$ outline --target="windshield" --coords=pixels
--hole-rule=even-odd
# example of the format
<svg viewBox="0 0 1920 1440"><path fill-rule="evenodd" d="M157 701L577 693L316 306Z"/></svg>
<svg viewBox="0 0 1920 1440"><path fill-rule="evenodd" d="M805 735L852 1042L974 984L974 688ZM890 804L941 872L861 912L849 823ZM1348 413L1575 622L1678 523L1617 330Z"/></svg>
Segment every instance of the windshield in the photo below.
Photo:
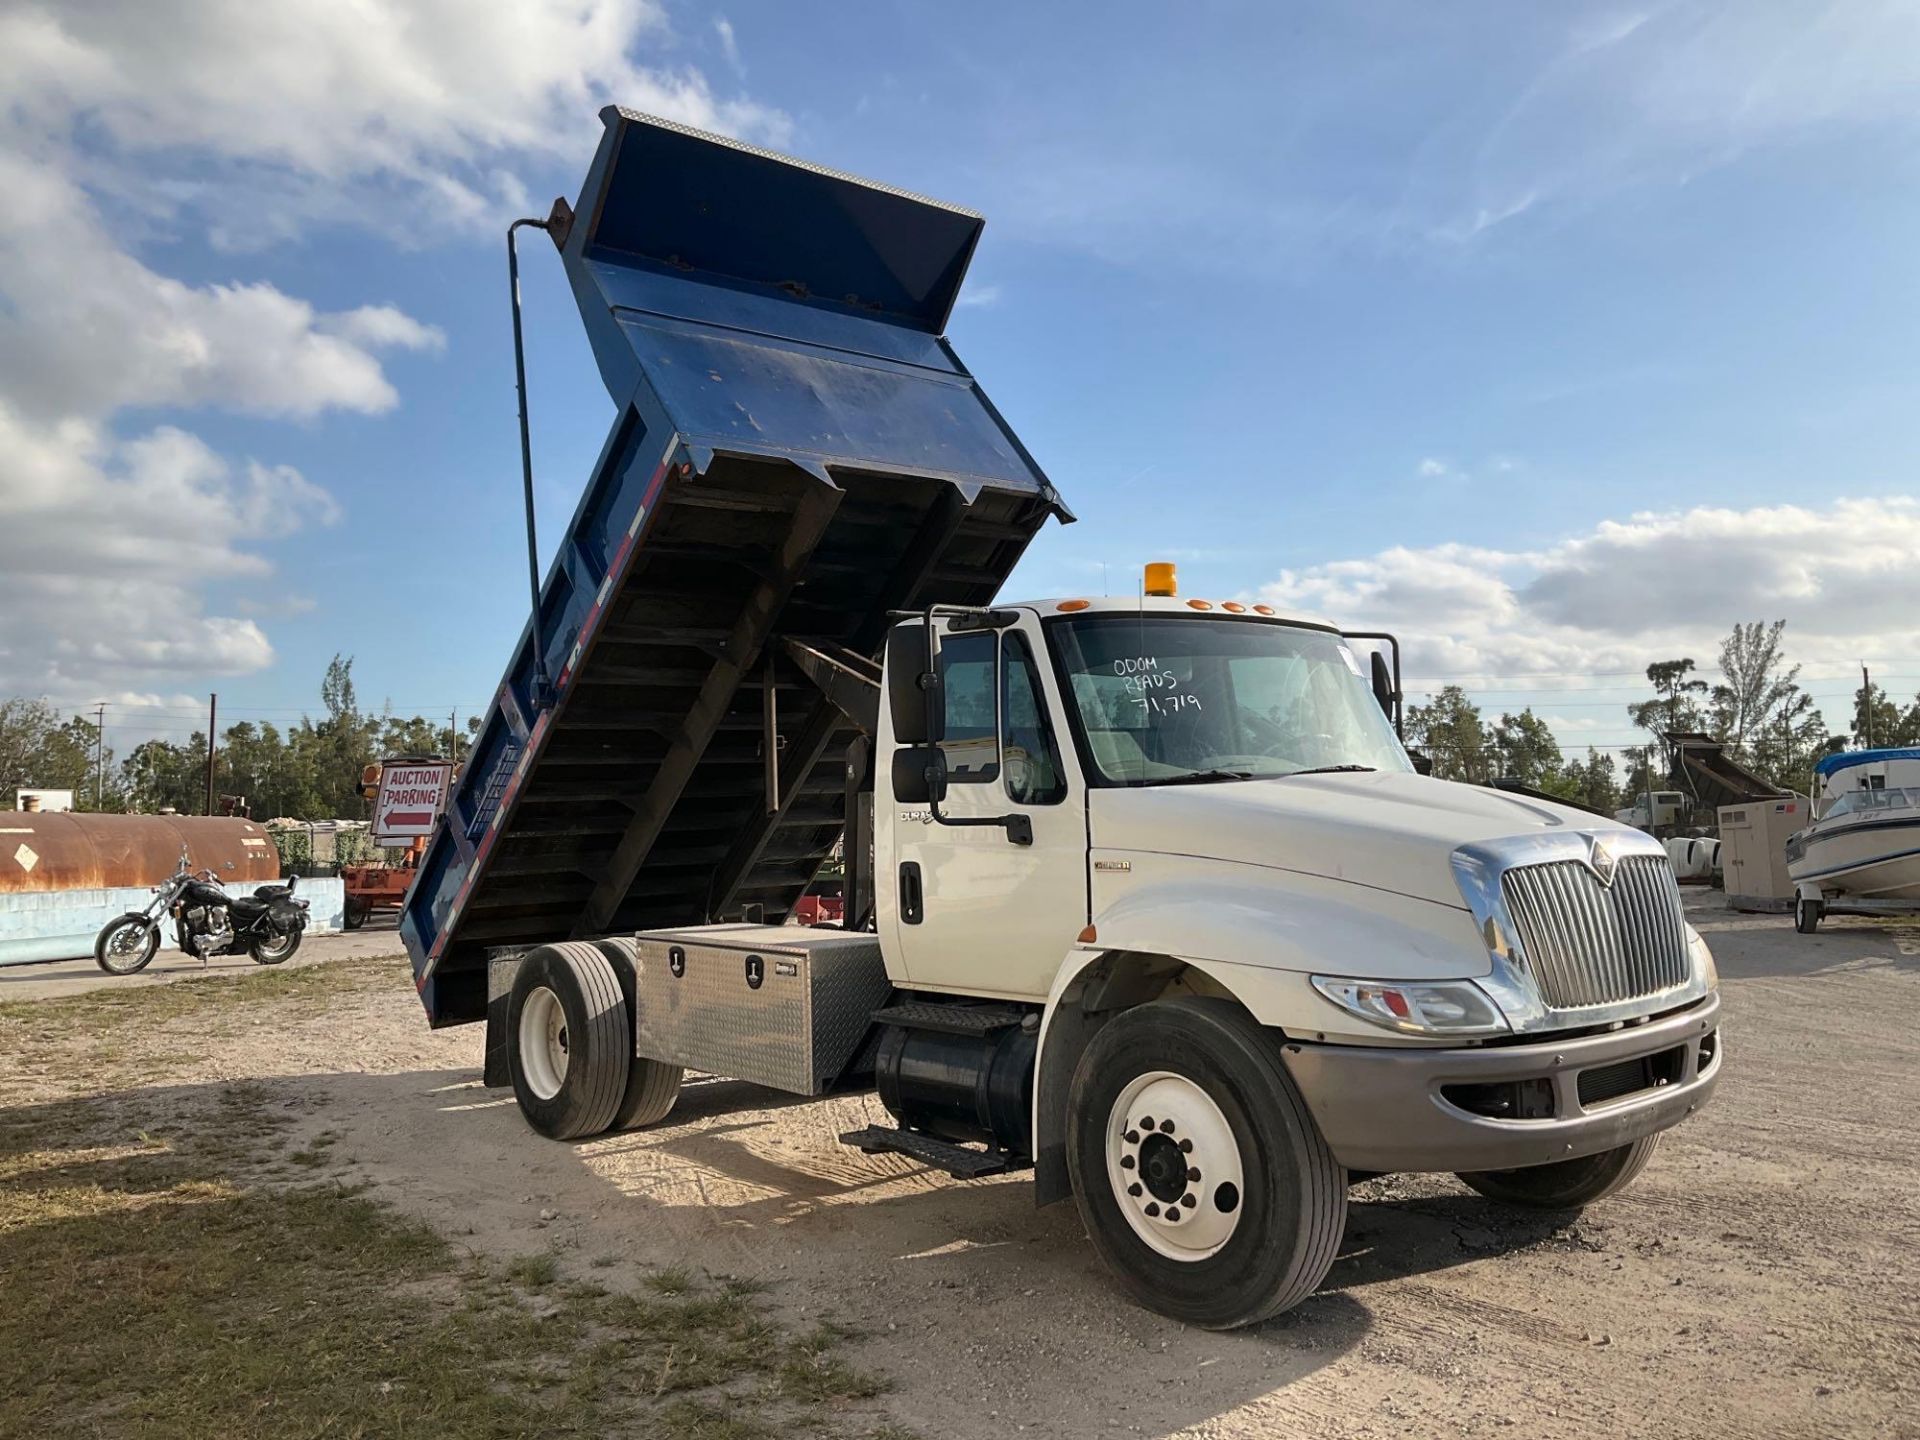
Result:
<svg viewBox="0 0 1920 1440"><path fill-rule="evenodd" d="M1337 768L1407 771L1412 767L1350 651L1336 635L1276 624L1156 615L1107 615L1053 622L1049 629L1059 654L1076 727L1099 778L1108 784L1143 785L1270 777Z"/></svg>
<svg viewBox="0 0 1920 1440"><path fill-rule="evenodd" d="M1846 792L1830 802L1821 819L1851 814L1901 812L1910 815L1920 810L1920 787L1889 789L1862 789Z"/></svg>

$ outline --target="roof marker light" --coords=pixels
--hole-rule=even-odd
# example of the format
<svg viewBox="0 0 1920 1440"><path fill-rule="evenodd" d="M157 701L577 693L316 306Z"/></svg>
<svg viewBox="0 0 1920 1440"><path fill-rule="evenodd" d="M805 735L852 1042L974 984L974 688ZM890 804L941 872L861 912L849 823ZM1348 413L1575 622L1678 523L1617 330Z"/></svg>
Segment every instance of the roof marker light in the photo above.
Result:
<svg viewBox="0 0 1920 1440"><path fill-rule="evenodd" d="M1187 601L1188 607L1198 610L1209 610L1213 608L1212 603L1201 599L1191 599Z"/></svg>
<svg viewBox="0 0 1920 1440"><path fill-rule="evenodd" d="M1274 607L1264 604L1256 604L1252 608L1255 613L1267 616L1272 616L1276 614Z"/></svg>
<svg viewBox="0 0 1920 1440"><path fill-rule="evenodd" d="M1228 601L1223 603L1222 608L1227 611L1236 614L1245 613L1248 607L1240 602Z"/></svg>
<svg viewBox="0 0 1920 1440"><path fill-rule="evenodd" d="M1064 612L1074 612L1084 610L1090 607L1090 601L1085 599L1070 599L1059 602L1056 607L1057 611Z"/></svg>

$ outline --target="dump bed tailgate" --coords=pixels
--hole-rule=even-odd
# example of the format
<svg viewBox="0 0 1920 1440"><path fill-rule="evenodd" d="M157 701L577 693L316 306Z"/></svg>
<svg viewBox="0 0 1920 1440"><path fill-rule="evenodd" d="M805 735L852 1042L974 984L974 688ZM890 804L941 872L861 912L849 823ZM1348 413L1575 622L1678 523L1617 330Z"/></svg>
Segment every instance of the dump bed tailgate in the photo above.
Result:
<svg viewBox="0 0 1920 1440"><path fill-rule="evenodd" d="M401 926L425 1006L436 1026L483 1018L487 950L754 914L780 921L829 855L843 827L843 757L854 730L789 657L788 641L853 658L878 655L890 609L990 601L1048 515L1068 518L1044 476L941 336L982 224L968 212L628 112L609 109L602 143L561 250L618 417L544 584L539 617L526 628L407 899Z"/></svg>

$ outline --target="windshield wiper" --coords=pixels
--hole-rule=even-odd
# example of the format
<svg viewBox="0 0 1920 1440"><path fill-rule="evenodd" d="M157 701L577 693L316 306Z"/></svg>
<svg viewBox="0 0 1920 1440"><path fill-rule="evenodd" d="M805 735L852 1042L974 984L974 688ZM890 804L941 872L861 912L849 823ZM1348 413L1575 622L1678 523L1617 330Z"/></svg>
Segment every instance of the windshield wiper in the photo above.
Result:
<svg viewBox="0 0 1920 1440"><path fill-rule="evenodd" d="M1144 782L1155 786L1244 780L1254 778L1254 772L1236 769L1214 768Z"/></svg>
<svg viewBox="0 0 1920 1440"><path fill-rule="evenodd" d="M1286 772L1281 778L1291 778L1299 776L1339 773L1375 772L1377 767L1361 764L1337 764Z"/></svg>

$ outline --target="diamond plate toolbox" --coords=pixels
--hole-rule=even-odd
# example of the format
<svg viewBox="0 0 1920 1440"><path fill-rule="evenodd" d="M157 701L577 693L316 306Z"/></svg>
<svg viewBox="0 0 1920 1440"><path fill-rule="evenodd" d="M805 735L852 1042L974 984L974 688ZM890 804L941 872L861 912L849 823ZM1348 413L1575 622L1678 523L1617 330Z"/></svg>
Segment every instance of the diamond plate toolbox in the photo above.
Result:
<svg viewBox="0 0 1920 1440"><path fill-rule="evenodd" d="M885 1005L891 990L875 935L804 927L733 924L637 934L637 1054L806 1096L819 1094L841 1074L867 1032L871 1012Z"/></svg>

